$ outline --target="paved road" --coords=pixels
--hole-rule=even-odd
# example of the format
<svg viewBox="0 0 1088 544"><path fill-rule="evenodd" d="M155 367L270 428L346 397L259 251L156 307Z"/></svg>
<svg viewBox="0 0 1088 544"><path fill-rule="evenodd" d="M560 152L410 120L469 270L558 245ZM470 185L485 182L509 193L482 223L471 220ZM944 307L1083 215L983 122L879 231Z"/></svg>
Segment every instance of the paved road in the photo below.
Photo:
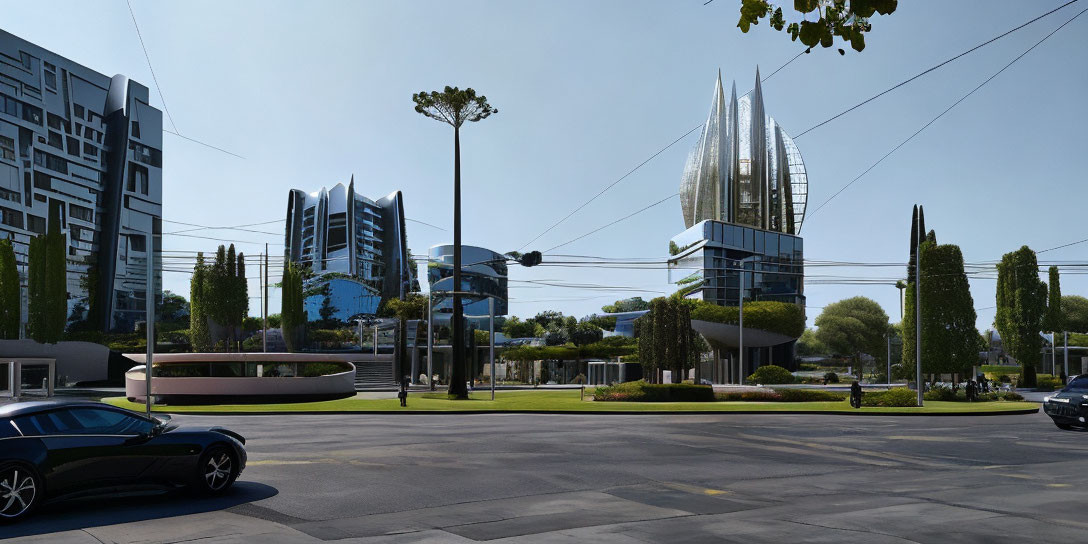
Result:
<svg viewBox="0 0 1088 544"><path fill-rule="evenodd" d="M249 436L251 464L231 495L215 500L198 500L182 495L101 499L51 506L23 524L0 528L14 542L85 543L112 542L381 542L774 542L905 542L1084 541L1088 526L1083 510L1088 501L1088 433L1058 431L1044 415L989 417L838 417L814 415L721 415L594 416L576 415L177 417L182 422L224 424Z"/></svg>

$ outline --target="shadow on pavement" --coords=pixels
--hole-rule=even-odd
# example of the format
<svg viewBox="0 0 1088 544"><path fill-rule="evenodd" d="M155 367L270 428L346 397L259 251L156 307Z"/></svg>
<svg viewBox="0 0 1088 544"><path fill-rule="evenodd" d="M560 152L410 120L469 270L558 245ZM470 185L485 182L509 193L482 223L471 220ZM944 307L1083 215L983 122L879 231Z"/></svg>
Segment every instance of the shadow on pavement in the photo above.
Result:
<svg viewBox="0 0 1088 544"><path fill-rule="evenodd" d="M40 535L81 529L218 511L272 497L278 494L277 488L254 482L238 481L223 495L216 497L201 497L185 490L176 490L135 494L107 495L65 501L44 505L34 515L22 522L10 525L0 525L0 538Z"/></svg>

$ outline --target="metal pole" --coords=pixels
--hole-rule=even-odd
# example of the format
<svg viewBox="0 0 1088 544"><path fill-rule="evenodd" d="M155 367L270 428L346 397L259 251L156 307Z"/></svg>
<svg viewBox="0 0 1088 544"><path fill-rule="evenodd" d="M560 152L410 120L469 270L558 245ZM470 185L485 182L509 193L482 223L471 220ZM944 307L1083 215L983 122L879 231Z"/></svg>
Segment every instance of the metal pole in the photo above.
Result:
<svg viewBox="0 0 1088 544"><path fill-rule="evenodd" d="M427 328L428 339L427 346L427 356L428 382L432 391L435 390L433 367L433 341L434 337L433 326L433 322L432 293L428 292L428 305Z"/></svg>
<svg viewBox="0 0 1088 544"><path fill-rule="evenodd" d="M886 380L889 385L891 384L890 363L891 354L890 339L890 332L886 335L887 337L887 359L886 361L887 365L887 369Z"/></svg>
<svg viewBox="0 0 1088 544"><path fill-rule="evenodd" d="M496 370L495 355L494 322L494 298L489 296L489 328L490 370L491 400L495 401L495 374Z"/></svg>
<svg viewBox="0 0 1088 544"><path fill-rule="evenodd" d="M744 345L743 322L744 294L745 272L742 260L740 263L740 289L739 312L739 350L738 383L743 385L744 381Z"/></svg>
<svg viewBox="0 0 1088 544"><path fill-rule="evenodd" d="M1052 375L1056 374L1056 332L1052 332L1052 364L1051 373Z"/></svg>
<svg viewBox="0 0 1088 544"><path fill-rule="evenodd" d="M373 355L378 356L378 326L376 322L373 326L373 334L374 338L373 351Z"/></svg>
<svg viewBox="0 0 1088 544"><path fill-rule="evenodd" d="M266 242L264 256L264 276L262 294L262 312L263 328L262 337L262 348L263 352L267 352L268 310L268 289L269 279L268 256L268 245Z"/></svg>
<svg viewBox="0 0 1088 544"><path fill-rule="evenodd" d="M917 404L919 407L923 406L924 397L922 379L922 350L921 323L921 267L920 263L921 247L923 240L923 234L921 228L921 221L917 228L917 235L918 245L916 249L916 280L915 284L916 302L916 370Z"/></svg>
<svg viewBox="0 0 1088 544"><path fill-rule="evenodd" d="M154 312L155 308L154 291L154 240L152 232L146 235L147 279L145 288L146 330L145 385L145 401L147 416L151 418L152 408L152 372L154 345Z"/></svg>
<svg viewBox="0 0 1088 544"><path fill-rule="evenodd" d="M1068 365L1068 332L1064 332L1063 361L1063 366L1064 368L1063 373L1066 377L1067 381L1069 376Z"/></svg>

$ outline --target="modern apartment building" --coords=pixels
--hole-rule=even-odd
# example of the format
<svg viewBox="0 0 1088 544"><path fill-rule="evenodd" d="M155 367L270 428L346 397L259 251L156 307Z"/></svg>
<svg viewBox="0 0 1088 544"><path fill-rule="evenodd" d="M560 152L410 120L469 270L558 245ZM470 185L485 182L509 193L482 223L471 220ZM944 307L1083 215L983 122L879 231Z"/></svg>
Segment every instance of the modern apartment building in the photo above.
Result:
<svg viewBox="0 0 1088 544"><path fill-rule="evenodd" d="M356 193L353 176L347 187L340 182L330 189L322 188L319 192L307 193L296 189L289 192L285 241L285 256L290 261L309 268L314 275L306 282L304 305L309 320L334 319L346 324L356 317L374 315L383 299L403 297L407 292L418 290L415 267L407 247L402 194L398 191L376 201Z"/></svg>
<svg viewBox="0 0 1088 544"><path fill-rule="evenodd" d="M57 215L67 243L67 279L69 327L83 321L101 330L130 331L145 317L147 260L153 248L160 248L162 205L162 112L149 104L149 88L118 74L110 77L0 30L0 237L12 239L24 285L23 317L26 321L25 284L29 238L45 233L51 212ZM161 300L161 262L155 262L154 297Z"/></svg>

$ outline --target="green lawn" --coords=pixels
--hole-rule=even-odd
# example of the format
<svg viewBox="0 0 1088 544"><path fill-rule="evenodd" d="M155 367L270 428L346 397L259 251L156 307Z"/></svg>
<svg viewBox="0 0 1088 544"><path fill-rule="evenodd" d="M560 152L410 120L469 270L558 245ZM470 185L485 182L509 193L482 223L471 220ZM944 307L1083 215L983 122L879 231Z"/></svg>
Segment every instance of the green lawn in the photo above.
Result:
<svg viewBox="0 0 1088 544"><path fill-rule="evenodd" d="M543 390L539 391L497 391L495 401L491 401L489 392L474 392L468 401L451 401L442 393L412 394L408 401L408 408L400 408L398 399L371 399L355 397L331 401L298 403L184 406L155 406L156 411L176 413L195 412L240 413L283 412L386 412L411 411L554 411L569 412L592 411L625 412L746 411L801 411L822 412L835 411L889 413L898 412L927 413L965 413L987 411L1008 411L1038 408L1038 404L1029 402L996 402L973 403L926 401L923 408L865 407L858 410L852 409L847 401L831 402L773 402L673 402L669 403L627 402L594 402L589 400L589 390L585 401L580 400L580 392L576 390L554 391ZM112 405L139 411L144 410L144 405L130 402L121 396L102 400Z"/></svg>

